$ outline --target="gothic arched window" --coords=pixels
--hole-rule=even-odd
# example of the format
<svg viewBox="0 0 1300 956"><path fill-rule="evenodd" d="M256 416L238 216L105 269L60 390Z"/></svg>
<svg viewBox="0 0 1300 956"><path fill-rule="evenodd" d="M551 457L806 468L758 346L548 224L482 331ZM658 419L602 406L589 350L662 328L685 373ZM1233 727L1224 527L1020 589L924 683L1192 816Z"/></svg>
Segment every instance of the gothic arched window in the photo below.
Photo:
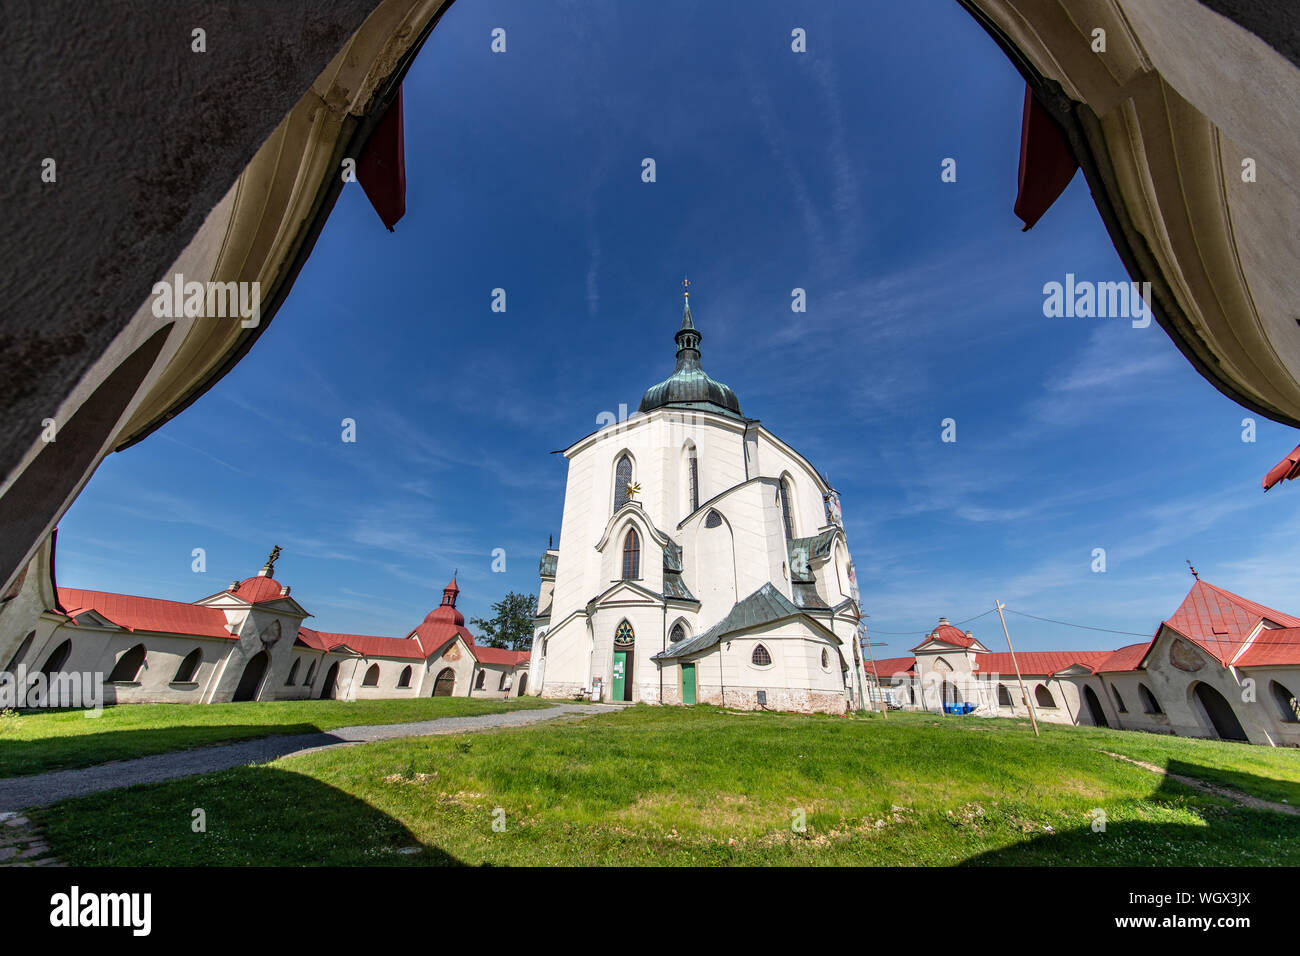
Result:
<svg viewBox="0 0 1300 956"><path fill-rule="evenodd" d="M639 578L639 560L640 550L639 537L634 527L629 529L624 541L622 580L635 580Z"/></svg>
<svg viewBox="0 0 1300 956"><path fill-rule="evenodd" d="M1270 684L1270 690L1274 699L1282 720L1289 723L1300 721L1300 704L1298 704L1296 695L1291 693L1289 689L1274 679Z"/></svg>
<svg viewBox="0 0 1300 956"><path fill-rule="evenodd" d="M295 659L292 664L291 669L285 682L285 686L293 686L296 680L300 663L300 659Z"/></svg>
<svg viewBox="0 0 1300 956"><path fill-rule="evenodd" d="M136 682L140 671L144 665L146 656L146 647L142 644L137 644L122 655L118 660L107 678L107 682L112 683L116 682L127 683Z"/></svg>
<svg viewBox="0 0 1300 956"><path fill-rule="evenodd" d="M680 623L675 624L670 633L670 643L677 643L685 639L686 636L684 626Z"/></svg>
<svg viewBox="0 0 1300 956"><path fill-rule="evenodd" d="M1143 684L1139 683L1138 688L1138 696L1143 708L1144 712L1148 714L1161 714L1163 712L1158 702L1150 690Z"/></svg>
<svg viewBox="0 0 1300 956"><path fill-rule="evenodd" d="M41 669L41 673L45 675L47 679L60 671L66 662L71 652L71 639L66 639L49 655Z"/></svg>
<svg viewBox="0 0 1300 956"><path fill-rule="evenodd" d="M761 644L757 644L754 648L751 657L751 661L754 665L761 666L766 666L771 664L772 660L768 651L765 646Z"/></svg>
<svg viewBox="0 0 1300 956"><path fill-rule="evenodd" d="M788 480L782 477L779 488L779 495L786 540L791 541L795 538L790 500L791 496Z"/></svg>
<svg viewBox="0 0 1300 956"><path fill-rule="evenodd" d="M1057 705L1053 696L1046 686L1039 684L1035 690L1035 698L1038 705L1047 708L1055 708Z"/></svg>
<svg viewBox="0 0 1300 956"><path fill-rule="evenodd" d="M173 683L190 683L194 681L198 669L202 661L202 649L196 648L184 658L173 679Z"/></svg>
<svg viewBox="0 0 1300 956"><path fill-rule="evenodd" d="M378 664L374 664L369 667L363 679L363 686L372 687L378 685L380 676L380 668Z"/></svg>
<svg viewBox="0 0 1300 956"><path fill-rule="evenodd" d="M397 686L400 688L407 688L410 686L412 677L412 667L407 665L401 673Z"/></svg>
<svg viewBox="0 0 1300 956"><path fill-rule="evenodd" d="M613 510L616 511L629 501L627 488L633 481L633 471L631 457L624 453L619 459L616 466Z"/></svg>

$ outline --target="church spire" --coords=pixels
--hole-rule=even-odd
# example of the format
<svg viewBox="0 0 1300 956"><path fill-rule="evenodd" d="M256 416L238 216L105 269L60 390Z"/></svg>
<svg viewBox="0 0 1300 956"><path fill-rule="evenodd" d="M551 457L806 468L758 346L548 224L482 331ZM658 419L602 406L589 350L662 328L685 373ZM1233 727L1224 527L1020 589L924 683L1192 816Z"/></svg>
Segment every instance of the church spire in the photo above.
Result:
<svg viewBox="0 0 1300 956"><path fill-rule="evenodd" d="M682 283L684 291L684 310L681 328L675 335L675 340L677 344L677 368L698 367L700 358L699 346L702 336L694 325L689 302L689 288L690 282L688 278L684 278Z"/></svg>
<svg viewBox="0 0 1300 956"><path fill-rule="evenodd" d="M459 592L457 581L458 568L450 581L443 591L443 598L442 605L454 608Z"/></svg>
<svg viewBox="0 0 1300 956"><path fill-rule="evenodd" d="M743 418L738 398L732 389L708 376L701 367L700 346L702 335L694 323L689 300L689 279L683 279L684 308L681 326L674 336L677 347L675 369L668 379L650 387L643 395L639 408L640 413L666 406L699 407L711 406L713 411L718 411L736 418Z"/></svg>

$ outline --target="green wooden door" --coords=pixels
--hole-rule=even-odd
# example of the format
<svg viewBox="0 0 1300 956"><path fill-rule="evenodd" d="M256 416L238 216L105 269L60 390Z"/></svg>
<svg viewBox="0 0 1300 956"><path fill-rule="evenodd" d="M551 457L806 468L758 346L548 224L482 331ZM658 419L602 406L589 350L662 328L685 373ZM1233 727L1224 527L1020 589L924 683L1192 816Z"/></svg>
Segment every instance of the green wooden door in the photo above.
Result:
<svg viewBox="0 0 1300 956"><path fill-rule="evenodd" d="M696 665L692 663L683 663L682 668L682 699L684 704L693 705L697 703L696 684Z"/></svg>
<svg viewBox="0 0 1300 956"><path fill-rule="evenodd" d="M615 650L614 655L612 700L621 701L625 699L625 688L627 655L627 651Z"/></svg>

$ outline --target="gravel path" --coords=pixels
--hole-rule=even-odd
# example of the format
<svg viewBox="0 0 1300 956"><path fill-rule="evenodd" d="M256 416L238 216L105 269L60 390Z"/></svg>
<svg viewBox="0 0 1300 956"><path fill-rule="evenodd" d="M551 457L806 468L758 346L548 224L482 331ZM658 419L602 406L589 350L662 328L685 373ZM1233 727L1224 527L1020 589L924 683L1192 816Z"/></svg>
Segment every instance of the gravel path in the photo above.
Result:
<svg viewBox="0 0 1300 956"><path fill-rule="evenodd" d="M503 727L523 726L567 716L583 717L620 709L617 705L585 704L557 704L549 708L464 717L450 717L411 723L343 727L325 732L270 737L107 763L87 768L0 779L0 813L50 805L69 799L102 791L162 781L265 762L285 757L324 749L395 738L471 732Z"/></svg>

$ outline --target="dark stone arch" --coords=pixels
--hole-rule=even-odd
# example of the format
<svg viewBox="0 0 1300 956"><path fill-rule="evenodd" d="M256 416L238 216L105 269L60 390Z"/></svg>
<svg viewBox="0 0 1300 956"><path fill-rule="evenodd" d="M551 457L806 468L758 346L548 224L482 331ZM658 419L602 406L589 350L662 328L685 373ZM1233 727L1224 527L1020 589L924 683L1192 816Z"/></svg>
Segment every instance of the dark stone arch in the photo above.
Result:
<svg viewBox="0 0 1300 956"><path fill-rule="evenodd" d="M170 323L155 333L114 369L55 433L55 440L45 445L0 500L0 526L6 530L0 538L0 578L7 580L27 559L27 546L42 539L46 525L88 476L106 442L113 437L119 421L152 368L173 327ZM34 438L39 433L40 419L28 423Z"/></svg>

